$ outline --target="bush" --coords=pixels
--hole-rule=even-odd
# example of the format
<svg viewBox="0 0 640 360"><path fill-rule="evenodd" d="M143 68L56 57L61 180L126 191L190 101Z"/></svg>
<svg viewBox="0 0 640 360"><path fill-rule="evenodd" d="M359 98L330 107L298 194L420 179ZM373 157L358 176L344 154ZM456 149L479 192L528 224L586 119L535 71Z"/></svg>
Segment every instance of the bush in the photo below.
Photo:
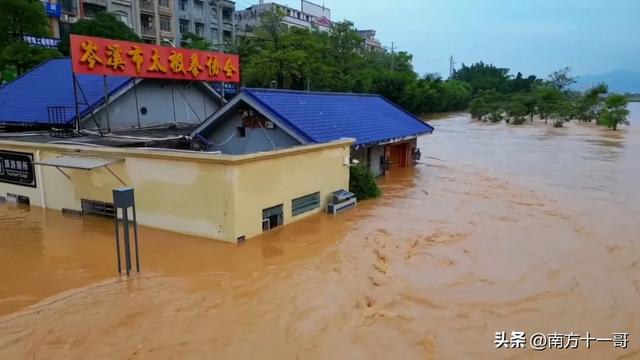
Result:
<svg viewBox="0 0 640 360"><path fill-rule="evenodd" d="M368 168L360 164L350 167L350 173L349 190L356 195L357 200L361 200L379 197L381 193L373 175Z"/></svg>

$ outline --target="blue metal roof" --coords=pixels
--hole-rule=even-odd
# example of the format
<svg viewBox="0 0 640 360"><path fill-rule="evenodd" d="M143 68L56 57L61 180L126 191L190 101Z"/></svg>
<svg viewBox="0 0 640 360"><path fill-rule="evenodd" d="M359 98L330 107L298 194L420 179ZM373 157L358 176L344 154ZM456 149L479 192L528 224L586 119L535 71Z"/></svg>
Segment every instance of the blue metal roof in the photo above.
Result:
<svg viewBox="0 0 640 360"><path fill-rule="evenodd" d="M433 132L433 127L417 118L379 95L323 92L311 92L265 89L253 89L245 88L242 92L265 108L289 127L311 142L320 143L347 137L356 138L355 145L372 144L410 136L414 136Z"/></svg>
<svg viewBox="0 0 640 360"><path fill-rule="evenodd" d="M75 100L70 58L60 58L46 61L0 89L0 124L9 125L36 125L48 123L48 106L55 106L69 107L65 112L65 121L69 123L75 120ZM102 104L104 100L104 84L102 76L94 75L76 75L79 84L77 94L81 118L92 109ZM128 77L116 77L110 76L106 79L111 96L133 79ZM87 102L82 95L83 92L86 97Z"/></svg>

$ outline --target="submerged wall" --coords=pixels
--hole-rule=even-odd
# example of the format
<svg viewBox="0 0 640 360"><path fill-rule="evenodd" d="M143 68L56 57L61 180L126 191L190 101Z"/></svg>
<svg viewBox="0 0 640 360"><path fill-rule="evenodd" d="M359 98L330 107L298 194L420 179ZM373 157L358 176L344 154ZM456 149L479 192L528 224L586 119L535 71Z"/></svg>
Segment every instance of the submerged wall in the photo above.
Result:
<svg viewBox="0 0 640 360"><path fill-rule="evenodd" d="M284 225L322 210L331 191L348 187L348 167L343 165L344 159L348 154L352 140L347 139L324 144L297 147L283 150L235 156L192 152L114 148L95 148L83 146L42 144L7 141L0 141L0 151L11 151L32 154L36 162L62 156L96 157L125 159L108 166L114 175L105 168L90 170L61 169L64 174L55 167L34 165L35 187L31 187L0 182L0 195L4 196L8 193L28 197L32 205L60 210L65 209L81 210L81 199L112 202L112 189L127 186L135 188L139 224L157 228L232 242L243 236L249 238L262 233L262 210L273 205L284 204ZM295 217L291 216L290 208L292 199L317 191L321 192L321 207Z"/></svg>

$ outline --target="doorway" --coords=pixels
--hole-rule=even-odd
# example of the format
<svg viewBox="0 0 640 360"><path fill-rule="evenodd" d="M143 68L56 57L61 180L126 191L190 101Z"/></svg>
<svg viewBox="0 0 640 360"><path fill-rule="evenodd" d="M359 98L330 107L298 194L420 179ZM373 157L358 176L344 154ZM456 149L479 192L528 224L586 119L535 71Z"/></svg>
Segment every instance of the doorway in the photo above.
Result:
<svg viewBox="0 0 640 360"><path fill-rule="evenodd" d="M389 156L391 163L392 168L403 168L409 166L409 144L405 142L406 143L395 144L390 146L390 156Z"/></svg>

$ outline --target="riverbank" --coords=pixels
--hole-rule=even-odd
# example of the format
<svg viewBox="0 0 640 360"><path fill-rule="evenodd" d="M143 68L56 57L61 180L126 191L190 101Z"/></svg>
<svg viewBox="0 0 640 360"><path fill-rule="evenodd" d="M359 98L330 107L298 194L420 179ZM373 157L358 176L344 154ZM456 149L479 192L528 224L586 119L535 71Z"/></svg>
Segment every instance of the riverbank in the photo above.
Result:
<svg viewBox="0 0 640 360"><path fill-rule="evenodd" d="M381 180L384 197L366 202L334 219L321 214L252 240L240 247L142 230L142 277L125 280L113 279L114 266L110 221L58 218L48 212L0 212L21 238L22 259L37 259L23 267L40 266L38 271L64 280L74 273L91 285L0 317L0 358L202 358L216 353L216 358L379 359L557 357L593 359L640 356L634 334L640 334L640 252L636 186L638 138L634 127L614 133L619 139L602 138L605 130L583 127L579 132L533 126L515 130L509 126L472 123L467 115L458 114L437 122L435 134L419 139L424 157L415 170L396 172ZM630 332L630 349L615 351L610 343L595 343L591 349L534 351L494 348L495 331L578 333L610 338L612 332ZM14 284L24 284L19 293L30 294L39 283L28 271L12 273ZM4 255L19 245L0 248Z"/></svg>

